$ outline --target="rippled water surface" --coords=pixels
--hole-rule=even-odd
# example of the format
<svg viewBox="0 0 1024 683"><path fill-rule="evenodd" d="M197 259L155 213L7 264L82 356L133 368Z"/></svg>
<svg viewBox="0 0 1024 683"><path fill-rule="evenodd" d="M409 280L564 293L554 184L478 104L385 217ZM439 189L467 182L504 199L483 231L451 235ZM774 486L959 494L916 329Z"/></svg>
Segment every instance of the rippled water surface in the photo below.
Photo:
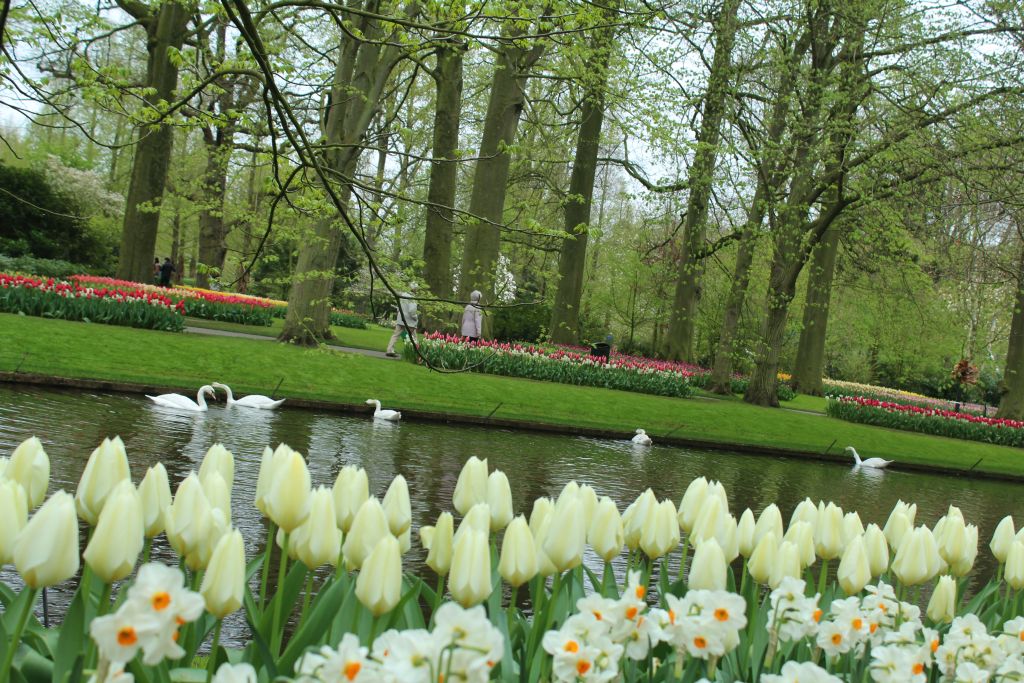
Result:
<svg viewBox="0 0 1024 683"><path fill-rule="evenodd" d="M1024 485L902 472L856 471L842 465L659 446L643 450L628 443L475 427L459 427L417 422L384 423L365 418L283 407L271 412L212 406L208 413L187 414L160 408L138 395L40 389L4 385L0 387L0 453L6 455L26 437L40 436L52 461L50 492L61 488L73 492L90 452L106 436L120 435L125 442L136 484L152 463L164 462L173 486L198 466L207 449L219 441L235 454L236 465L232 520L242 531L250 554L258 551L266 533L252 502L262 447L283 442L307 455L314 484L331 485L338 470L347 463L365 467L372 492L382 496L392 477L402 473L409 483L413 512L413 527L433 523L440 512L451 509L451 497L461 465L472 455L489 458L491 467L503 469L511 482L516 510L527 514L535 497L556 494L570 478L588 484L617 502L621 510L648 486L659 496L679 500L689 481L702 475L723 481L734 515L749 507L756 513L775 501L786 519L802 498L832 500L847 510L858 510L863 521L883 524L897 499L918 503L918 523L934 524L950 504L960 506L967 520L980 529L979 573L986 576L995 570L986 546L996 524L1006 513L1024 518ZM416 565L423 559L415 535L410 560ZM15 583L13 571L1 570L0 578ZM59 611L62 590L50 597ZM156 557L172 558L157 547Z"/></svg>

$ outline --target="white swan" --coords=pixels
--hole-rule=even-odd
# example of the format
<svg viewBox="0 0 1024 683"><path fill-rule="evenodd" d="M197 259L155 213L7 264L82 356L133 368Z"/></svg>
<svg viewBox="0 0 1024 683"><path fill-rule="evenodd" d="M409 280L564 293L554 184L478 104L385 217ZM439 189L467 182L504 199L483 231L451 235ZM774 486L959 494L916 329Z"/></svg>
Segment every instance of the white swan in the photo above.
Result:
<svg viewBox="0 0 1024 683"><path fill-rule="evenodd" d="M197 396L195 401L188 397L174 393L155 396L148 395L146 396L158 405L163 407L187 411L200 412L204 412L209 409L205 400L205 395L208 394L213 398L215 397L215 391L211 385L203 385L198 391Z"/></svg>
<svg viewBox="0 0 1024 683"><path fill-rule="evenodd" d="M895 461L887 460L875 457L864 460L862 460L854 447L850 446L845 449L845 451L853 455L857 467L862 467L877 469L883 469Z"/></svg>
<svg viewBox="0 0 1024 683"><path fill-rule="evenodd" d="M373 416L376 419L398 422L401 418L401 414L399 411L389 410L382 410L381 407L380 401L375 399L369 399L365 401L369 405L375 405L375 410Z"/></svg>
<svg viewBox="0 0 1024 683"><path fill-rule="evenodd" d="M236 405L242 407L267 410L273 410L283 403L286 399L275 400L263 395L251 394L238 399L234 399L232 391L229 386L215 381L212 386L218 388L225 390L227 397L227 406L230 407Z"/></svg>
<svg viewBox="0 0 1024 683"><path fill-rule="evenodd" d="M643 446L651 446L653 442L651 438L647 435L644 429L637 428L635 435L631 438L632 443Z"/></svg>

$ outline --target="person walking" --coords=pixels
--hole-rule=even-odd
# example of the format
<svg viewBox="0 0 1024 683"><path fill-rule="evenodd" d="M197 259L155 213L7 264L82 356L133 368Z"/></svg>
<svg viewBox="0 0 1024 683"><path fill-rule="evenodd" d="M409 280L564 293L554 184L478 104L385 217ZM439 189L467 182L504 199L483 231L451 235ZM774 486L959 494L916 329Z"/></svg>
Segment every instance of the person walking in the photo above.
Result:
<svg viewBox="0 0 1024 683"><path fill-rule="evenodd" d="M160 266L160 281L159 283L161 287L170 287L172 275L176 270L169 257L165 257L164 263Z"/></svg>
<svg viewBox="0 0 1024 683"><path fill-rule="evenodd" d="M480 291L474 290L470 295L470 303L465 306L461 322L461 335L470 341L478 341L482 335L482 310L479 303L482 296Z"/></svg>
<svg viewBox="0 0 1024 683"><path fill-rule="evenodd" d="M161 268L159 258L154 258L153 271L152 276L152 280L154 284L158 284L160 280L160 274Z"/></svg>
<svg viewBox="0 0 1024 683"><path fill-rule="evenodd" d="M399 357L395 350L395 345L404 332L409 339L416 342L415 331L418 325L418 310L417 303L414 297L418 285L414 282L410 284L409 291L399 294L400 302L396 309L396 321L394 331L387 346L386 355L390 357Z"/></svg>

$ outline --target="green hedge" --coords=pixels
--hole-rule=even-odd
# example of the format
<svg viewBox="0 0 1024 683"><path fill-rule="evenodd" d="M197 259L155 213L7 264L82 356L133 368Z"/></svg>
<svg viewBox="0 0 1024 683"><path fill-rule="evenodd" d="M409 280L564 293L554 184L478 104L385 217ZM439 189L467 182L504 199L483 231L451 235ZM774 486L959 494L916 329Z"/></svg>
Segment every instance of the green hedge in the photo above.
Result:
<svg viewBox="0 0 1024 683"><path fill-rule="evenodd" d="M233 304L212 302L199 298L183 297L179 300L184 304L185 314L190 317L247 325L268 326L272 325L272 308L241 304Z"/></svg>
<svg viewBox="0 0 1024 683"><path fill-rule="evenodd" d="M184 316L175 309L141 300L118 300L114 298L82 298L36 288L11 286L6 288L0 287L0 311L33 316L169 331L181 331L184 326Z"/></svg>

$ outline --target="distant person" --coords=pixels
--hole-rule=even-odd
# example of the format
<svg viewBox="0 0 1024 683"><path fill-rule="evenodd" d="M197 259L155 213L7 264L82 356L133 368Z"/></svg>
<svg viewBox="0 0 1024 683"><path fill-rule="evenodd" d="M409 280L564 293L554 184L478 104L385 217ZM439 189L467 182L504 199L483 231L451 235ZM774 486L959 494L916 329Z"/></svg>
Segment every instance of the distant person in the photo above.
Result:
<svg viewBox="0 0 1024 683"><path fill-rule="evenodd" d="M158 257L154 259L152 278L154 283L159 283L160 279L160 274L161 268L159 259Z"/></svg>
<svg viewBox="0 0 1024 683"><path fill-rule="evenodd" d="M465 338L471 341L478 341L482 335L482 310L479 303L483 293L475 290L470 295L470 303L465 306L461 322L461 335Z"/></svg>
<svg viewBox="0 0 1024 683"><path fill-rule="evenodd" d="M159 283L161 287L170 287L172 275L176 270L169 257L165 257L163 264L159 267L160 279Z"/></svg>
<svg viewBox="0 0 1024 683"><path fill-rule="evenodd" d="M395 351L395 344L404 332L409 339L415 342L415 331L418 325L418 310L417 303L414 297L418 285L414 282L410 284L409 291L400 294L400 304L396 309L396 322L394 330L387 347L386 354L389 358L399 356Z"/></svg>

